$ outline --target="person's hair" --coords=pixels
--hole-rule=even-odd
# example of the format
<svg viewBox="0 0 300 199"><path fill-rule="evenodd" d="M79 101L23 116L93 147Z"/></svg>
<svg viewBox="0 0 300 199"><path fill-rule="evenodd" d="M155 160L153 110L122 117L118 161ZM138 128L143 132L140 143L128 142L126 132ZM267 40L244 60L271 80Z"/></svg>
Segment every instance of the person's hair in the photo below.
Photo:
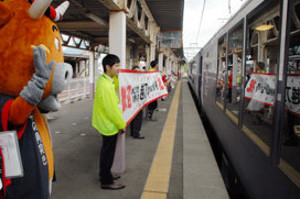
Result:
<svg viewBox="0 0 300 199"><path fill-rule="evenodd" d="M144 69L146 69L146 66L141 67Z"/></svg>
<svg viewBox="0 0 300 199"><path fill-rule="evenodd" d="M109 65L111 68L114 64L119 63L120 63L120 61L119 57L113 54L108 54L103 58L102 63L105 74L106 72L106 65Z"/></svg>
<svg viewBox="0 0 300 199"><path fill-rule="evenodd" d="M156 60L153 60L153 62L152 60L150 64L151 68L154 68L158 63Z"/></svg>
<svg viewBox="0 0 300 199"><path fill-rule="evenodd" d="M137 69L135 68L139 68L140 67L136 65L132 67L132 70Z"/></svg>

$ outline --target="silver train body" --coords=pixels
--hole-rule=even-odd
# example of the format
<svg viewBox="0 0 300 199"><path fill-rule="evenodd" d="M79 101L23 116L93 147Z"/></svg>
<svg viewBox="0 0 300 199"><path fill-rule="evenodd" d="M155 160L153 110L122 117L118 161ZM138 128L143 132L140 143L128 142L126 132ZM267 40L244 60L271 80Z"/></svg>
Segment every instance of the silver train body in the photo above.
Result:
<svg viewBox="0 0 300 199"><path fill-rule="evenodd" d="M198 104L205 119L213 129L216 138L222 149L219 164L223 172L225 183L229 188L239 181L245 192L245 198L264 199L270 198L275 199L300 198L300 147L299 142L300 112L299 96L300 78L300 0L269 1L257 0L248 0L241 8L208 42L189 63L188 76L189 82ZM226 179L227 172L225 166L235 169L236 174L233 180Z"/></svg>

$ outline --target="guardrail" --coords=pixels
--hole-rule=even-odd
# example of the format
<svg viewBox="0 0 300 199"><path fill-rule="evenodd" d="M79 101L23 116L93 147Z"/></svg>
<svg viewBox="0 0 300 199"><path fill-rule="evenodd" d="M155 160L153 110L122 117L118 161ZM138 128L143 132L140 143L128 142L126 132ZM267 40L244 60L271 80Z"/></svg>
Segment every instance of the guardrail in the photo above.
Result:
<svg viewBox="0 0 300 199"><path fill-rule="evenodd" d="M83 99L88 97L90 93L90 89L89 78L75 78L74 80L73 78L67 88L63 92L58 95L58 100L61 102L65 102L72 101L80 99Z"/></svg>

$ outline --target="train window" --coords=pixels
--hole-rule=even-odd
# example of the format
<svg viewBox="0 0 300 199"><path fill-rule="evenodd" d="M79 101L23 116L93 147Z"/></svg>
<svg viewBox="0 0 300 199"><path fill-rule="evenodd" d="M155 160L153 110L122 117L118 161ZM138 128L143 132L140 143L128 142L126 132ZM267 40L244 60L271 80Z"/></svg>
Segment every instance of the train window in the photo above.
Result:
<svg viewBox="0 0 300 199"><path fill-rule="evenodd" d="M217 76L216 95L216 101L217 105L221 108L223 108L223 102L225 95L225 80L226 62L226 37L224 36L218 40L218 51L217 70Z"/></svg>
<svg viewBox="0 0 300 199"><path fill-rule="evenodd" d="M300 9L300 0L294 0L292 6L291 18L289 22L291 26L290 29L290 36L289 45L286 49L288 52L288 64L286 69L287 73L285 92L285 106L284 119L283 140L281 150L281 157L280 165L284 168L290 171L292 170L296 170L296 172L291 172L291 173L300 175L300 161L299 157L300 149L300 17L299 13ZM298 13L296 12L298 9ZM287 163L289 166L287 167Z"/></svg>
<svg viewBox="0 0 300 199"><path fill-rule="evenodd" d="M270 3L263 5L266 7L259 7L252 16L247 18L246 62L245 73L245 85L244 94L245 98L243 106L243 124L242 128L245 133L250 136L261 149L267 154L269 154L273 136L273 124L276 87L277 72L278 68L279 46L279 36L280 8L278 1L270 1Z"/></svg>
<svg viewBox="0 0 300 199"><path fill-rule="evenodd" d="M227 80L227 88L226 101L227 99L226 107L230 112L237 116L239 111L239 105L241 93L242 79L242 66L243 46L243 23L233 30L229 32L228 37L228 44L227 67L227 76L226 74Z"/></svg>

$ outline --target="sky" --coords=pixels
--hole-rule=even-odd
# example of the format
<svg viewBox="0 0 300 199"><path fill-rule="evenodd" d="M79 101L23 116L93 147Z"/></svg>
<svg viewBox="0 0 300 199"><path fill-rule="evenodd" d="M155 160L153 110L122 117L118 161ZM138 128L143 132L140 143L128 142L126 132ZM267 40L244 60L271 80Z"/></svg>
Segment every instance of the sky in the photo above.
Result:
<svg viewBox="0 0 300 199"><path fill-rule="evenodd" d="M183 29L183 40L184 52L185 56L189 61L200 49L195 47L203 47L209 40L218 30L221 26L225 24L228 19L247 1L248 0L189 0L185 0L184 10ZM204 1L205 1L205 4L202 21L201 20ZM231 8L231 16L229 13L229 6L228 2L230 2ZM202 23L200 27L200 22Z"/></svg>

